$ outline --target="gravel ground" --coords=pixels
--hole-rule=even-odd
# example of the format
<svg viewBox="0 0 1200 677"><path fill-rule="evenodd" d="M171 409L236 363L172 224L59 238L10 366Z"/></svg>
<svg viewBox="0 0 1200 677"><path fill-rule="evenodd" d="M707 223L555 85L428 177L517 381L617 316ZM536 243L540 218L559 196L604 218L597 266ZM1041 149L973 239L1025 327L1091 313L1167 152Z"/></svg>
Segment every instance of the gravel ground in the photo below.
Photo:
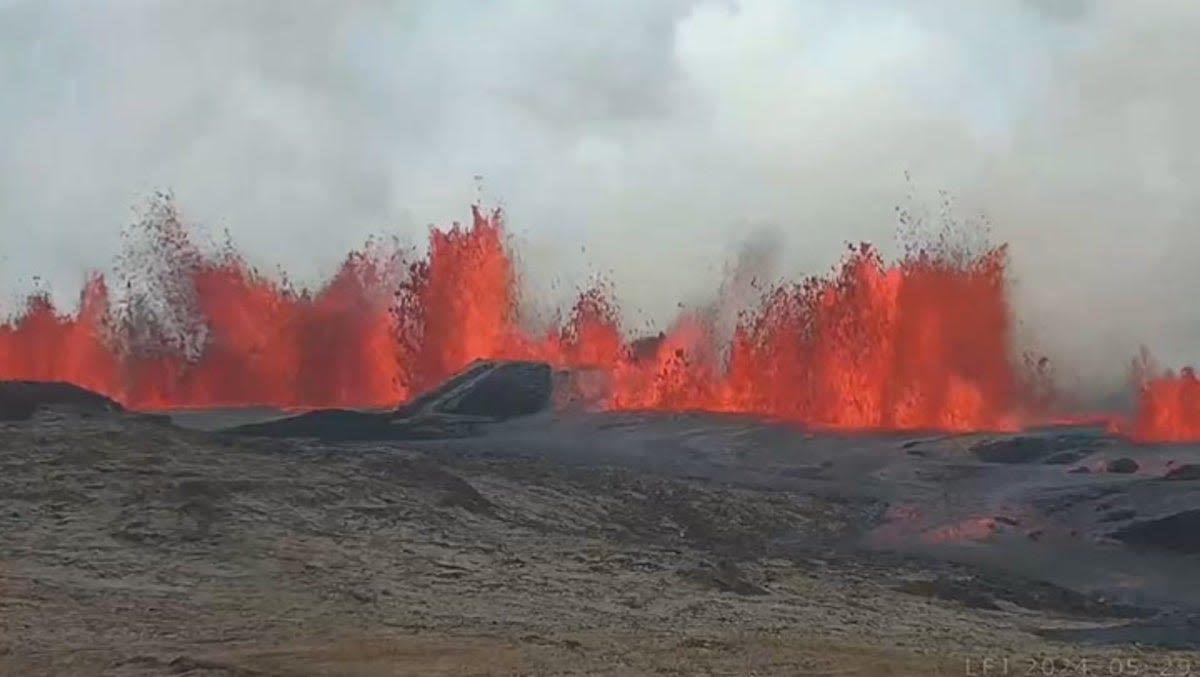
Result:
<svg viewBox="0 0 1200 677"><path fill-rule="evenodd" d="M1047 640L1039 632L1054 628L1085 628L1112 622L1121 610L1021 603L964 568L841 550L836 544L880 507L795 492L724 487L710 481L664 478L617 468L570 466L517 454L437 454L398 442L339 444L235 438L175 427L160 419L116 413L44 411L27 420L0 424L0 672L16 675L704 675L1019 675L1200 675L1200 656L1129 646L1096 648ZM793 545L784 552L775 545L784 533Z"/></svg>

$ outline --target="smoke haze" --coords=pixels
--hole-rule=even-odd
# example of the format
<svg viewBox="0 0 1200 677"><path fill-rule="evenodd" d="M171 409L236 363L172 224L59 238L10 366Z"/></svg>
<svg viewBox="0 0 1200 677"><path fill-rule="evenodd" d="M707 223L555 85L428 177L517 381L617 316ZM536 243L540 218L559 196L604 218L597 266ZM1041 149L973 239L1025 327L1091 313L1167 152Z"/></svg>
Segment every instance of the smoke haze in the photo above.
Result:
<svg viewBox="0 0 1200 677"><path fill-rule="evenodd" d="M1194 0L1025 0L1017 2L782 0L459 1L207 0L201 2L0 0L0 288L10 301L39 275L69 304L86 270L110 266L133 209L155 190L171 189L187 219L229 232L252 261L314 281L372 233L396 232L417 243L427 224L466 218L482 175L485 200L505 207L533 285L607 273L623 306L662 320L679 302L704 298L721 284L723 265L749 240L747 261L780 274L823 272L842 256L845 241L870 240L895 253L896 206L928 205L936 221L939 188L953 196L958 217L986 216L993 240L1010 242L1016 302L1023 328L1068 378L1093 390L1117 387L1142 342L1167 364L1200 360L1200 309L1196 309L1200 149L1200 9Z"/></svg>

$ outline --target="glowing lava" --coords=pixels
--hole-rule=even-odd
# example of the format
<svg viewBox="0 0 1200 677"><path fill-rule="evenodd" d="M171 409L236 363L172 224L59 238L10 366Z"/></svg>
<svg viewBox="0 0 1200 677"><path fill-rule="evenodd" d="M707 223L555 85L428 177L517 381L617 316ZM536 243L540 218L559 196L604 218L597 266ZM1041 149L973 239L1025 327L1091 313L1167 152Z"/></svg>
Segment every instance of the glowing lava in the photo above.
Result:
<svg viewBox="0 0 1200 677"><path fill-rule="evenodd" d="M1137 405L1132 419L1120 430L1134 439L1149 442L1190 441L1200 440L1200 381L1192 367L1183 368L1178 374L1158 369L1145 350L1133 364L1134 377L1138 387Z"/></svg>
<svg viewBox="0 0 1200 677"><path fill-rule="evenodd" d="M419 258L398 247L376 244L350 255L330 282L310 294L253 271L231 247L216 255L201 253L168 204L136 235L146 247L128 255L119 268L124 294L114 302L102 277L91 279L74 314L60 314L43 295L31 296L22 312L0 327L0 379L70 380L138 409L262 405L281 407L391 406L481 357L535 357L562 366L593 366L608 374L608 408L740 412L837 429L1010 430L1037 412L1037 383L1015 357L1005 283L1006 251L1001 247L975 253L922 251L888 266L869 245L853 247L833 275L774 286L737 324L731 339L721 340L704 308L685 313L656 341L631 341L621 328L613 301L599 288L582 293L563 324L540 333L522 325L516 268L499 214L474 211L472 224L430 233L429 253Z"/></svg>

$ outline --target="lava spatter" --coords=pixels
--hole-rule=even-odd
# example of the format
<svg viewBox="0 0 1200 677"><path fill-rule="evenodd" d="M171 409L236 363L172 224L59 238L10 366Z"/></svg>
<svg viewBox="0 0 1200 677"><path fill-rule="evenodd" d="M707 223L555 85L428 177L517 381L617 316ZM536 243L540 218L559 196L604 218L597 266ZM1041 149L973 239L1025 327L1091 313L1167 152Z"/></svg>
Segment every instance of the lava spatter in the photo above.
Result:
<svg viewBox="0 0 1200 677"><path fill-rule="evenodd" d="M1193 367L1185 367L1177 373L1161 369L1144 348L1133 364L1133 379L1138 392L1134 413L1130 421L1117 425L1118 431L1136 440L1146 442L1200 441L1200 381Z"/></svg>
<svg viewBox="0 0 1200 677"><path fill-rule="evenodd" d="M738 320L731 337L722 339L704 312L687 310L654 342L635 341L620 327L618 306L601 287L583 291L563 323L537 333L522 326L517 268L500 213L474 209L471 223L431 231L428 252L420 257L399 248L371 247L349 255L333 278L315 291L297 291L284 281L258 273L231 249L209 255L193 244L173 209L164 209L155 227L144 228L137 270L160 271L126 282L123 299L113 303L103 277L92 278L75 313L61 313L43 296L34 296L0 331L0 378L66 380L102 392L130 407L144 409L261 405L290 408L388 406L432 385L477 358L524 358L607 371L609 391L602 405L615 409L700 410L746 413L818 427L840 429L1008 430L1019 426L1032 409L1026 377L1014 350L1005 280L1006 250L1000 246L972 254L917 251L890 265L869 245L854 246L831 275L776 285Z"/></svg>

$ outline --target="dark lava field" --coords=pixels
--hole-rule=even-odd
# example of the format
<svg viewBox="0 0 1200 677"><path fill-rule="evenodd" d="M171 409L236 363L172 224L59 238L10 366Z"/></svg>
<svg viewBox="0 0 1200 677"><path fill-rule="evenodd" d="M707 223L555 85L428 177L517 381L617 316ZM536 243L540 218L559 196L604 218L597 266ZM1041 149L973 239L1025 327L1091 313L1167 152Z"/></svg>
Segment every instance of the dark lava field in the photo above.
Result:
<svg viewBox="0 0 1200 677"><path fill-rule="evenodd" d="M1058 427L1006 435L827 434L741 417L706 414L595 413L579 406L562 379L542 363L481 363L395 411L324 411L293 415L264 410L132 413L95 394L63 384L0 383L0 665L9 674L373 675L510 674L978 674L987 660L1009 660L1010 674L1200 674L1200 445L1136 445L1092 427Z"/></svg>

